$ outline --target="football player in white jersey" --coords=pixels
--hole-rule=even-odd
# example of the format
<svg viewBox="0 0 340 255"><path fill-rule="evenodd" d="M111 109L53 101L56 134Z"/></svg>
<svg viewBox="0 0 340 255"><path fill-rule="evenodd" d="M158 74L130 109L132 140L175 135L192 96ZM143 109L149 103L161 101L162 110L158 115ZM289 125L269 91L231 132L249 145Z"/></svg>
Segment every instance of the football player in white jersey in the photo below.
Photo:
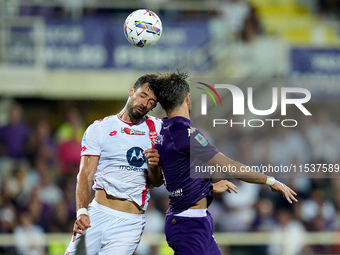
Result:
<svg viewBox="0 0 340 255"><path fill-rule="evenodd" d="M138 245L145 225L145 213L150 195L149 188L151 183L155 186L161 186L161 172L158 167L159 156L156 150L152 149L161 126L161 120L147 115L157 104L157 99L154 93L156 75L152 74L140 77L128 93L129 97L125 106L120 113L96 121L88 127L82 140L82 146L80 168L77 178L76 195L77 218L74 225L72 239L65 254L85 254L89 255L102 254L115 254L124 255L133 254ZM95 193L95 197L90 204L91 186Z"/></svg>

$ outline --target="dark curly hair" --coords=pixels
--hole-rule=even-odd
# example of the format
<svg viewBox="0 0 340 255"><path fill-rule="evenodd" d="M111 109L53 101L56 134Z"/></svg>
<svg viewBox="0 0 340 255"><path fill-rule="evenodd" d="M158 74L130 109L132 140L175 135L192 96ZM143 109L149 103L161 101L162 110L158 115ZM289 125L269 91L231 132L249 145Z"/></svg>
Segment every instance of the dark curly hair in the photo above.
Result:
<svg viewBox="0 0 340 255"><path fill-rule="evenodd" d="M157 98L157 95L156 90L158 90L158 87L156 81L158 77L158 75L156 74L146 74L142 76L138 78L138 79L135 83L133 87L134 87L134 91L135 91L139 88L143 86L143 84L147 83L148 89L154 92Z"/></svg>
<svg viewBox="0 0 340 255"><path fill-rule="evenodd" d="M185 80L188 78L188 74L185 72L169 72L171 73L159 74L156 83L156 87L154 92L159 101L161 105L167 113L170 111L175 109L181 105L185 99L186 95L190 92L189 83Z"/></svg>

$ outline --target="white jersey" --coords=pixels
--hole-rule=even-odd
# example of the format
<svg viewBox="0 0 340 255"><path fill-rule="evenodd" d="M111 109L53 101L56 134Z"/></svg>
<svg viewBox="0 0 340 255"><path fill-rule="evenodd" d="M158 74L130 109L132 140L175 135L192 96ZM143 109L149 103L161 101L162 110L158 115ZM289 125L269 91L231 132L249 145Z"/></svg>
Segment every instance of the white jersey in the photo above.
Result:
<svg viewBox="0 0 340 255"><path fill-rule="evenodd" d="M94 175L94 182L93 189L104 189L106 193L115 197L129 200L138 204L142 210L146 210L150 194L149 187L146 181L147 171L147 164L143 152L146 149L153 147L161 127L161 120L151 116L145 115L145 121L138 124L133 124L129 122L125 122L116 115L112 115L101 120L96 121L88 127L82 140L82 147L81 156L98 156L99 158L97 169Z"/></svg>

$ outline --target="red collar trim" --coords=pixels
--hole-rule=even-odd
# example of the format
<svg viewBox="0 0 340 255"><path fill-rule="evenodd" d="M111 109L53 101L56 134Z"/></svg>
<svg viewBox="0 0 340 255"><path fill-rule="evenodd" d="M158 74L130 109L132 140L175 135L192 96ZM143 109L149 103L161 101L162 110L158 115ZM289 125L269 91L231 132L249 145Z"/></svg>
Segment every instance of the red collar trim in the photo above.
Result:
<svg viewBox="0 0 340 255"><path fill-rule="evenodd" d="M130 126L137 125L143 122L147 119L149 118L146 116L144 116L142 121L138 123L134 123L126 121L120 118L120 117L117 113L117 118L124 123Z"/></svg>

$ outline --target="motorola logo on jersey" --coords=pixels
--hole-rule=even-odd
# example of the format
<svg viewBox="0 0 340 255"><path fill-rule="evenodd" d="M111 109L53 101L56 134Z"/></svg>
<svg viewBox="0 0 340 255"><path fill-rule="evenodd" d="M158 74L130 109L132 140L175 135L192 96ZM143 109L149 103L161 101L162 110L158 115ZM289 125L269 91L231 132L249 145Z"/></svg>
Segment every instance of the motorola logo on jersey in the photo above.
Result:
<svg viewBox="0 0 340 255"><path fill-rule="evenodd" d="M143 153L143 149L139 147L133 147L128 150L126 155L128 163L132 166L139 167L141 167L146 161Z"/></svg>

